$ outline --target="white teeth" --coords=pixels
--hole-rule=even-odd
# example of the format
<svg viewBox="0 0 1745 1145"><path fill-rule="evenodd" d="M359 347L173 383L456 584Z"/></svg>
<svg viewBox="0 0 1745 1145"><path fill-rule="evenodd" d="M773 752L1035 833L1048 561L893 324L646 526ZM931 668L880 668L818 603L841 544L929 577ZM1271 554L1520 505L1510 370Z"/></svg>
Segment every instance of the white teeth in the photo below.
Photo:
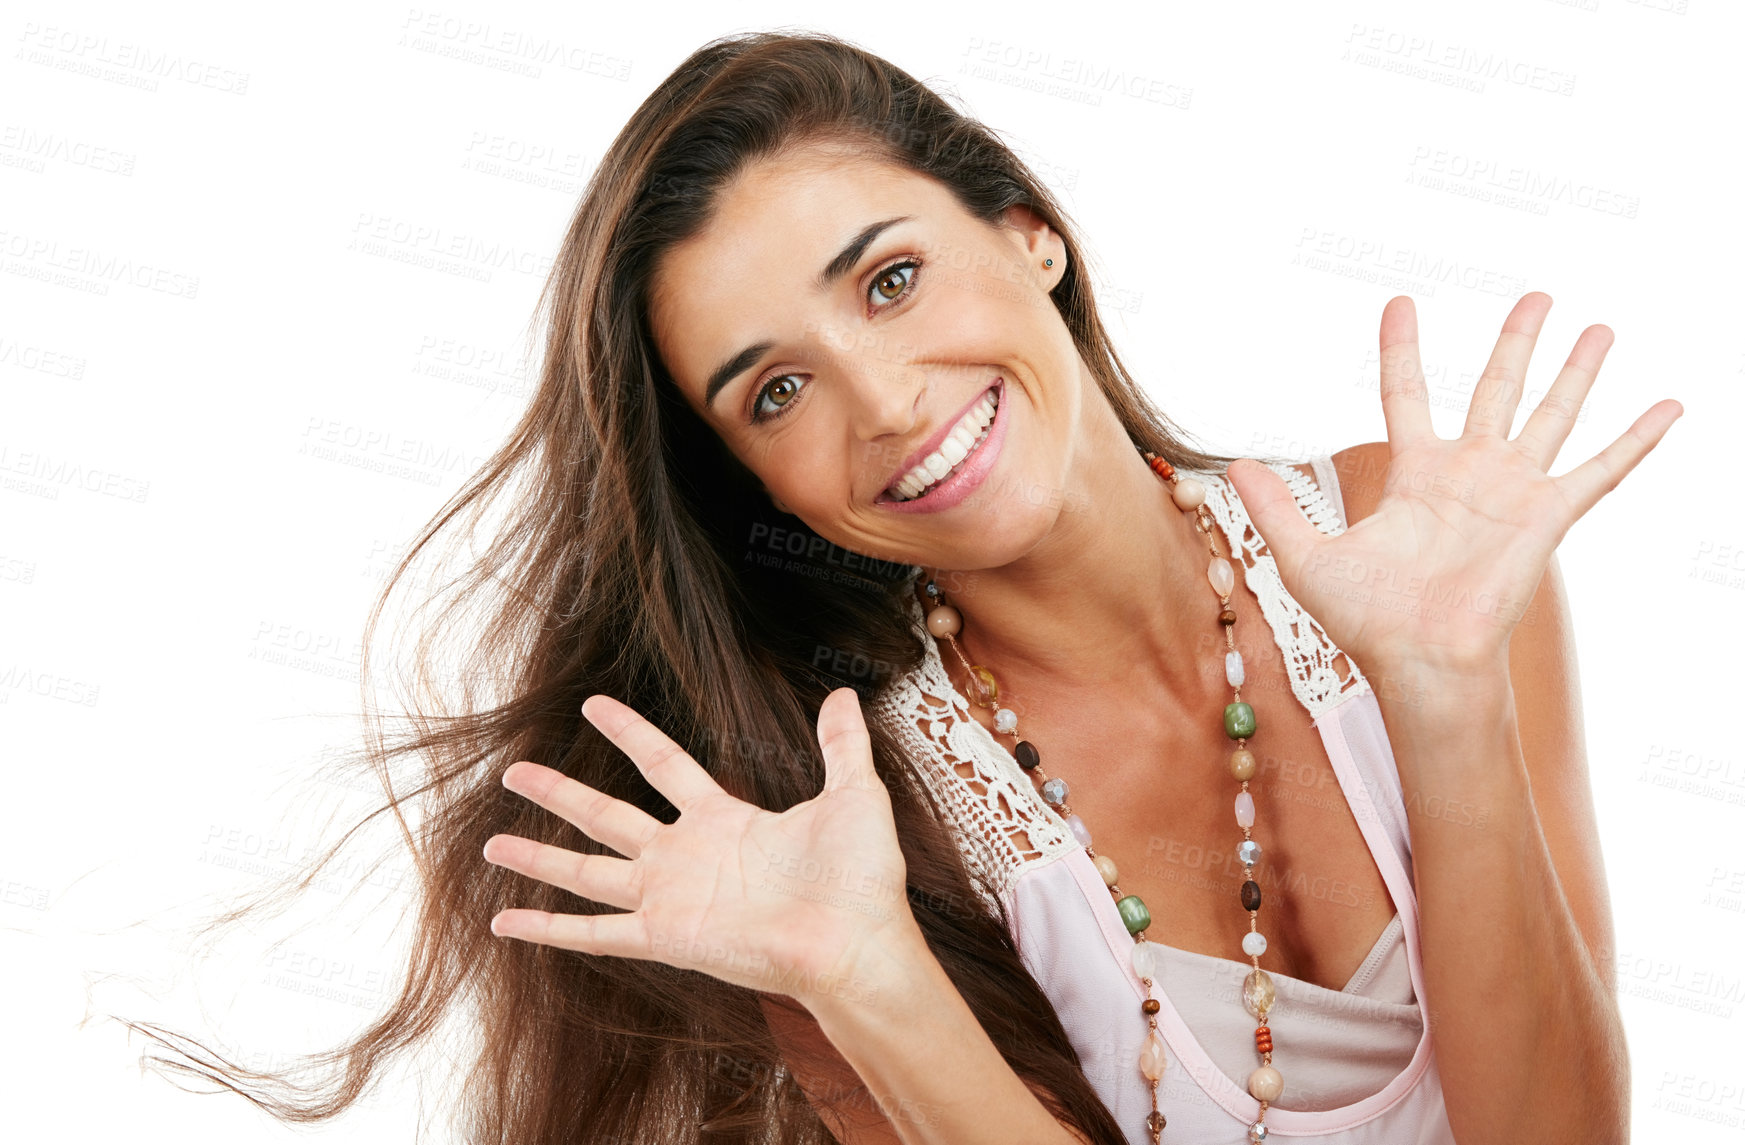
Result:
<svg viewBox="0 0 1745 1145"><path fill-rule="evenodd" d="M947 436L938 449L895 483L890 489L902 500L912 500L943 479L984 440L997 412L997 400L991 390L960 421Z"/></svg>

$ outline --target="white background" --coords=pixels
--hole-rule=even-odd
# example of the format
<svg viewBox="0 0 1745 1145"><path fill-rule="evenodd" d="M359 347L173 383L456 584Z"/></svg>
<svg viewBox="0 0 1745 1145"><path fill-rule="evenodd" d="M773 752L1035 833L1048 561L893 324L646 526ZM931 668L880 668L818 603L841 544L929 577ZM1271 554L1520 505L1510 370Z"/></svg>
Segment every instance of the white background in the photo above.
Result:
<svg viewBox="0 0 1745 1145"><path fill-rule="evenodd" d="M159 1020L273 1065L359 1030L391 999L395 913L349 907L273 951L236 944L190 973L182 923L210 891L245 890L330 838L315 809L366 809L371 794L309 784L310 762L351 734L360 627L387 560L499 442L529 388L523 348L535 297L588 171L636 105L687 54L715 35L752 28L815 27L845 35L953 94L1047 175L1089 240L1121 350L1167 411L1219 450L1307 456L1386 437L1375 388L1377 320L1388 297L1415 297L1439 430L1452 437L1505 314L1527 289L1555 298L1529 380L1542 393L1583 327L1605 322L1617 339L1555 473L1574 467L1665 396L1687 409L1658 450L1572 530L1559 551L1576 616L1589 757L1616 917L1619 989L1631 1039L1638 1138L1745 1142L1744 978L1745 758L1735 730L1745 607L1745 516L1734 474L1741 409L1738 9L1714 0L1518 0L1514 3L1157 5L971 6L550 4L8 5L0 29L0 752L0 950L6 987L0 1077L15 1141L276 1141L300 1138L234 1097L196 1101L135 1067L142 1045L102 1014ZM414 1081L324 1133L345 1141L406 1140ZM493 44L561 42L566 62L530 64ZM375 878L390 905L404 864ZM1546 1085L1583 1084L1546 1060ZM488 257L433 254L457 239ZM316 909L342 905L326 888L306 895Z"/></svg>

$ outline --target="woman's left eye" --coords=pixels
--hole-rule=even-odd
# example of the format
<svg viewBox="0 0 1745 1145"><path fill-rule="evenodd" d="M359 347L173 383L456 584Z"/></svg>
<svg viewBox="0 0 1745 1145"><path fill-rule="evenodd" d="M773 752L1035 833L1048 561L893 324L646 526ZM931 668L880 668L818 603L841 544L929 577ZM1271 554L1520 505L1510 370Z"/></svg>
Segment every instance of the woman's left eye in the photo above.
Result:
<svg viewBox="0 0 1745 1145"><path fill-rule="evenodd" d="M907 260L890 265L878 274L868 290L868 301L874 303L876 309L889 308L889 304L896 299L905 296L905 292L912 293L912 284L917 276L919 262L915 260ZM881 298L885 300L882 305L876 301ZM908 274L898 274L907 270Z"/></svg>

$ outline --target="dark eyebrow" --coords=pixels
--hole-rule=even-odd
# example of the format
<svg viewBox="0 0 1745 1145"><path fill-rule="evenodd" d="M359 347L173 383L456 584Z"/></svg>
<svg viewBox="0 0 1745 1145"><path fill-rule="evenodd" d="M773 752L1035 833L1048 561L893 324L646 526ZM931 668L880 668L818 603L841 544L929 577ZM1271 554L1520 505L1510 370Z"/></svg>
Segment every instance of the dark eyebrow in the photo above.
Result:
<svg viewBox="0 0 1745 1145"><path fill-rule="evenodd" d="M904 215L875 222L866 226L824 267L815 280L815 288L820 292L826 290L858 263L872 243L887 229L899 223L911 220L912 216ZM762 341L746 347L726 360L710 374L705 391L705 405L712 405L717 395L728 383L751 366L774 346L772 341Z"/></svg>

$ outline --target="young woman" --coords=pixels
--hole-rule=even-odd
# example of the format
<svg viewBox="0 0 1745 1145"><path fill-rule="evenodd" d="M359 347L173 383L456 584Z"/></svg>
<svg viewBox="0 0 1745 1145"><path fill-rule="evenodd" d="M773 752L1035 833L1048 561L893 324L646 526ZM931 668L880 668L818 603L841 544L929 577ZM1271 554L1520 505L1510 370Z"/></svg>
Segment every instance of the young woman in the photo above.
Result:
<svg viewBox="0 0 1745 1145"><path fill-rule="evenodd" d="M1682 407L1659 401L1600 454L1554 479L1548 473L1612 341L1604 325L1584 330L1546 396L1512 434L1528 360L1552 299L1529 293L1510 310L1456 440L1431 431L1411 300L1395 297L1380 316L1381 394L1388 438L1294 466L1195 450L1125 371L1099 320L1084 248L1058 203L996 136L891 64L827 36L756 34L707 44L658 86L608 150L573 220L547 291L550 331L540 388L513 437L438 523L502 504L501 532L453 603L496 602L474 658L501 691L393 748L434 762L420 844L424 911L405 992L384 1020L338 1054L346 1078L329 1099L273 1109L323 1117L351 1102L383 1055L422 1036L463 996L474 1006L480 1059L461 1090L471 1142L816 1141L986 1142L1623 1140L1627 1128L1628 1058L1609 979L1610 915L1585 770L1570 627L1552 552L1568 529L1654 447Z"/></svg>

